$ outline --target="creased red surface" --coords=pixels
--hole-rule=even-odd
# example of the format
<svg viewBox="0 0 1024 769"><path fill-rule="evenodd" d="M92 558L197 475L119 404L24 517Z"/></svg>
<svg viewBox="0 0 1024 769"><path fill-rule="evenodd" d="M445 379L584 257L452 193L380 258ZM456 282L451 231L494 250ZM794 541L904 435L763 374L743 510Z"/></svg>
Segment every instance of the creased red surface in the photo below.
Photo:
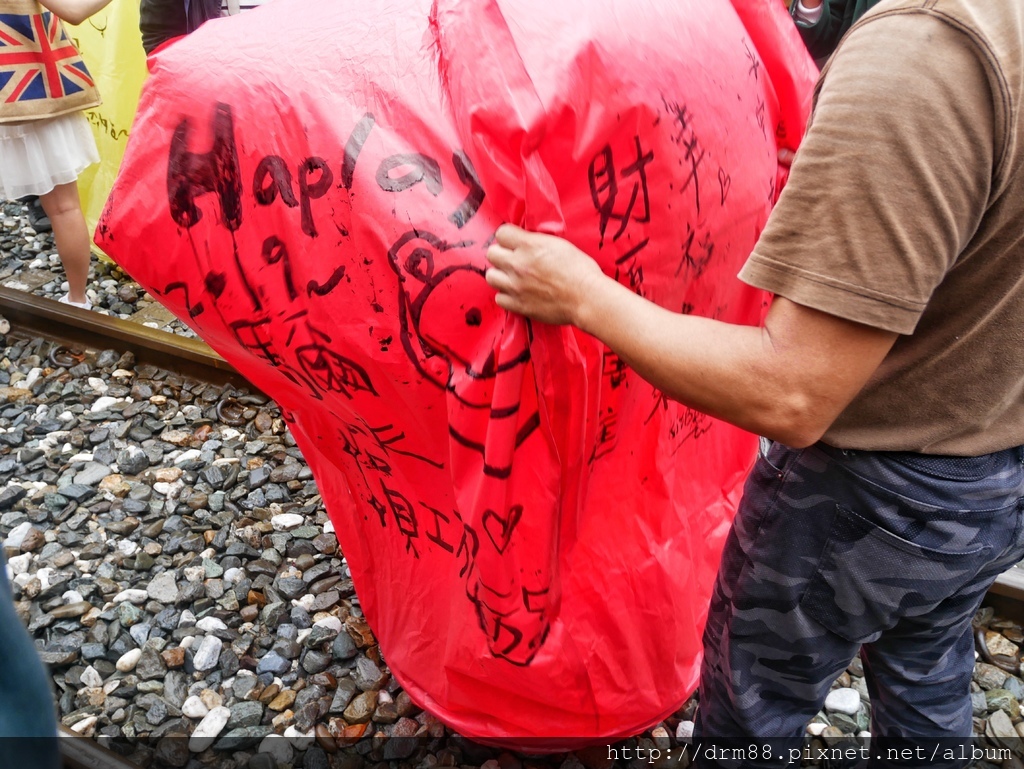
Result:
<svg viewBox="0 0 1024 769"><path fill-rule="evenodd" d="M97 243L281 406L321 488L365 610L392 671L415 700L466 735L513 745L552 748L576 738L609 738L634 733L673 712L697 685L701 632L719 553L755 449L755 438L666 400L593 339L570 328L543 327L500 312L483 277L486 245L502 220L564 235L597 258L605 271L664 307L743 323L757 323L766 299L734 278L765 222L779 185L778 146L795 147L806 119L814 70L782 9L761 0L467 2L276 0L258 11L213 23L157 54L118 182L97 232Z"/></svg>

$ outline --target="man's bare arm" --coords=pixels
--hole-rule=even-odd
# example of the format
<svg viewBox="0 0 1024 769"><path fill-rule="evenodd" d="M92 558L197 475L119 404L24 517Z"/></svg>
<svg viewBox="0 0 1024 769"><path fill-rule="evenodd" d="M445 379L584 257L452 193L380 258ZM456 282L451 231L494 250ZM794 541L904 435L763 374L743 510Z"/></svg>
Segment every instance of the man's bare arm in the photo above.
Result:
<svg viewBox="0 0 1024 769"><path fill-rule="evenodd" d="M603 274L594 261L563 239L506 226L499 229L496 242L487 253L493 267L486 273L489 284L498 291L497 303L504 308L552 324L570 323L603 341L644 378L675 400L748 430L797 448L817 441L875 371L899 335L832 316L776 297L762 328L737 325L674 313L651 303Z"/></svg>

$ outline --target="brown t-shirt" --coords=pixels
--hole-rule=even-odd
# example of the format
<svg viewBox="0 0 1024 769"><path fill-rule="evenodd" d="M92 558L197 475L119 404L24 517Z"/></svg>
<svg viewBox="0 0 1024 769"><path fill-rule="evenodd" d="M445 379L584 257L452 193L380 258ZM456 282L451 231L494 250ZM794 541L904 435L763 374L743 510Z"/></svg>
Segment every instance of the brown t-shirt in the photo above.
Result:
<svg viewBox="0 0 1024 769"><path fill-rule="evenodd" d="M811 124L779 202L740 277L748 283L837 316L902 334L876 373L826 433L824 441L840 448L912 451L951 455L977 455L1024 444L1024 117L1021 113L1024 79L1024 3L1019 0L891 0L865 16L842 43L819 81Z"/></svg>

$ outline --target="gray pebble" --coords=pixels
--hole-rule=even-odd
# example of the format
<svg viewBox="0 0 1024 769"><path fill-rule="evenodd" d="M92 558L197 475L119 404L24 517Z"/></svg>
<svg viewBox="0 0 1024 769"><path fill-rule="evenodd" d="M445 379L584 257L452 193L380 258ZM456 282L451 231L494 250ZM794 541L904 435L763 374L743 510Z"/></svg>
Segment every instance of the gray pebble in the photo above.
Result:
<svg viewBox="0 0 1024 769"><path fill-rule="evenodd" d="M275 652L271 651L264 655L257 665L257 674L268 672L279 676L287 672L291 667L291 662Z"/></svg>

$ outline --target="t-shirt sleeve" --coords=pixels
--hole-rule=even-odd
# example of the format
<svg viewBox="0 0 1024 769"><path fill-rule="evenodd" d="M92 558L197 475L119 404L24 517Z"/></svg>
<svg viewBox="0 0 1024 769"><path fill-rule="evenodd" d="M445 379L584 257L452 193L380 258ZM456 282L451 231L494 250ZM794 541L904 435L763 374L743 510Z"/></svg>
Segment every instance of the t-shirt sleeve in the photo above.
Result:
<svg viewBox="0 0 1024 769"><path fill-rule="evenodd" d="M779 201L739 278L746 282L812 308L867 325L910 335L932 294L974 234L989 203L995 159L996 110L986 67L974 44L963 32L926 13L899 13L867 19L847 37L825 71L810 126Z"/></svg>

